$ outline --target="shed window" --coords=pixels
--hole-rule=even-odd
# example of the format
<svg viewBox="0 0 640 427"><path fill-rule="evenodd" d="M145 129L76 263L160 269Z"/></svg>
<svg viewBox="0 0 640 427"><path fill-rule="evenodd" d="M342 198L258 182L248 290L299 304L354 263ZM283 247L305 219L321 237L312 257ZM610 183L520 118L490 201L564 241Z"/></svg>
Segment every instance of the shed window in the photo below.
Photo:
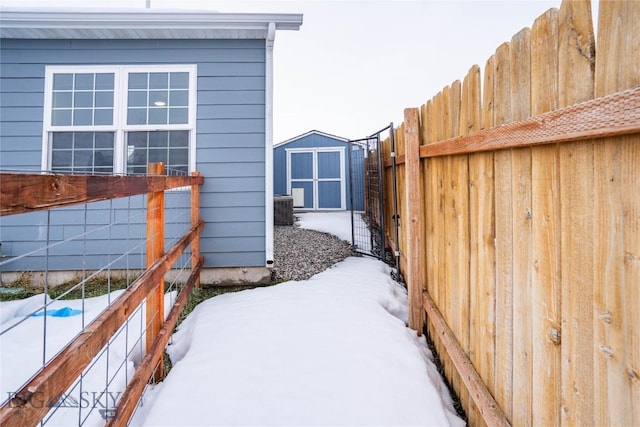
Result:
<svg viewBox="0 0 640 427"><path fill-rule="evenodd" d="M57 66L47 67L45 85L46 89L44 127L43 170L90 173L144 173L148 162L163 162L168 170L187 172L195 168L194 149L196 70L195 65L173 65L169 66L141 66L65 67Z"/></svg>

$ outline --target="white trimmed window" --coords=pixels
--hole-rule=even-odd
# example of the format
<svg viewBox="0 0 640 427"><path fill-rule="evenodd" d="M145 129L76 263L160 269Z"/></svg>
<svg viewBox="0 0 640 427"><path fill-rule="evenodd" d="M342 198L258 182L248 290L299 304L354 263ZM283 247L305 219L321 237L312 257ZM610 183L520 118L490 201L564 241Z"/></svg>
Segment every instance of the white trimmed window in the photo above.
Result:
<svg viewBox="0 0 640 427"><path fill-rule="evenodd" d="M170 170L188 172L195 169L196 73L196 65L157 65L153 66L51 66L46 68L42 170L65 172L94 173L146 173L147 163L162 162Z"/></svg>

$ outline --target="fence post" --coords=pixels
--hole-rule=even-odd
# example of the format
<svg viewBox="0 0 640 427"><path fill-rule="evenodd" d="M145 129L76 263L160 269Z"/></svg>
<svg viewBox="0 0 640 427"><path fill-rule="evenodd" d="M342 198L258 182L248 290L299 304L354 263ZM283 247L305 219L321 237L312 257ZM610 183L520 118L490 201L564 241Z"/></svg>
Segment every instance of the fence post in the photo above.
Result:
<svg viewBox="0 0 640 427"><path fill-rule="evenodd" d="M404 112L405 168L406 166L405 183L405 206L408 217L405 222L407 271L405 275L408 291L409 315L409 327L417 331L420 336L423 329L425 316L422 303L423 283L423 265L426 261L424 255L424 225L421 220L422 188L420 167L419 116L419 110L415 108L406 108Z"/></svg>
<svg viewBox="0 0 640 427"><path fill-rule="evenodd" d="M200 206L200 185L196 184L191 186L191 226L195 226L199 222L200 218L199 208ZM200 258L200 238L198 233L191 243L191 268L193 269L197 265ZM198 274L194 287L199 288L200 286L200 278ZM191 175L195 177L200 176L200 172L194 171Z"/></svg>
<svg viewBox="0 0 640 427"><path fill-rule="evenodd" d="M148 268L158 259L164 255L164 189L156 192L149 192L147 198L147 224L146 267ZM164 279L160 279L154 290L147 296L146 309L146 351L150 353L154 340L158 335L164 320ZM149 163L147 171L149 175L164 175L165 169L163 163ZM154 377L157 381L163 377L163 356L161 356Z"/></svg>

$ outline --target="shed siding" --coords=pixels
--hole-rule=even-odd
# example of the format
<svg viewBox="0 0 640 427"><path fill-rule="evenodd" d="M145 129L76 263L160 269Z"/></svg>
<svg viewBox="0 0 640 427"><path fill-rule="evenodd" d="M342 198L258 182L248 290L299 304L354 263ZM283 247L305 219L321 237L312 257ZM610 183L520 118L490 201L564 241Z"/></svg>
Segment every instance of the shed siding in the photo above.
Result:
<svg viewBox="0 0 640 427"><path fill-rule="evenodd" d="M265 154L265 44L263 40L16 40L2 39L0 43L0 163L1 169L40 170L41 166L45 65L65 65L198 64L198 102L196 132L196 167L206 179L201 191L202 217L206 223L200 244L206 267L265 266ZM15 254L42 246L47 216L44 212L3 218L0 233L3 253ZM101 237L86 242L88 255L80 263L77 258L83 251L70 244L60 245L63 251L53 263L50 259L49 268L62 270L97 267L104 264L106 242ZM77 233L85 215L85 208L69 208L52 212L49 240L62 239ZM127 243L127 238L142 227L143 218L125 226L116 227L111 231L109 252L114 253ZM86 216L90 224L97 223L109 217L109 204L99 203L88 207ZM31 259L14 268L36 270L43 260ZM173 198L183 203L189 192L171 192L167 198L167 207ZM139 267L143 258L140 254L127 260L130 267ZM143 197L136 197L132 204L143 204Z"/></svg>

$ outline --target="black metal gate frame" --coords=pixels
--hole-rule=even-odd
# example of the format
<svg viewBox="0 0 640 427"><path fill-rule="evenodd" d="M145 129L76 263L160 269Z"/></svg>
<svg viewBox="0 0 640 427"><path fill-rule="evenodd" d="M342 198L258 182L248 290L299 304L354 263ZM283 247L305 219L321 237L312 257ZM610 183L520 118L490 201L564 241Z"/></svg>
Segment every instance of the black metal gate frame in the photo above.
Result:
<svg viewBox="0 0 640 427"><path fill-rule="evenodd" d="M382 133L388 130L391 146L391 158L395 160L395 143L393 122L390 125L372 134L368 137L349 141L349 153L348 157L350 180L350 191L352 234L352 243L358 252L378 258L386 262L387 258L385 237L386 233L385 226L384 191L384 181L383 177L385 170L382 160L382 156L380 142L380 137ZM367 253L359 249L358 241L356 241L354 212L356 204L355 201L354 181L357 177L354 174L352 158L353 145L365 146L368 153L373 142L375 145L375 150L377 170L377 183L378 194L377 213L369 212L370 216L374 216L377 214L380 223L378 232L379 234L380 249L377 254L374 250L374 237L371 233L371 251ZM392 163L392 186L393 208L393 221L394 225L395 241L398 242L398 232L399 221L397 199L396 166L394 160ZM399 266L399 252L396 247L393 255L395 259L395 265ZM369 171L363 171L363 179L369 181ZM371 219L368 224L370 233L374 232L371 228Z"/></svg>

